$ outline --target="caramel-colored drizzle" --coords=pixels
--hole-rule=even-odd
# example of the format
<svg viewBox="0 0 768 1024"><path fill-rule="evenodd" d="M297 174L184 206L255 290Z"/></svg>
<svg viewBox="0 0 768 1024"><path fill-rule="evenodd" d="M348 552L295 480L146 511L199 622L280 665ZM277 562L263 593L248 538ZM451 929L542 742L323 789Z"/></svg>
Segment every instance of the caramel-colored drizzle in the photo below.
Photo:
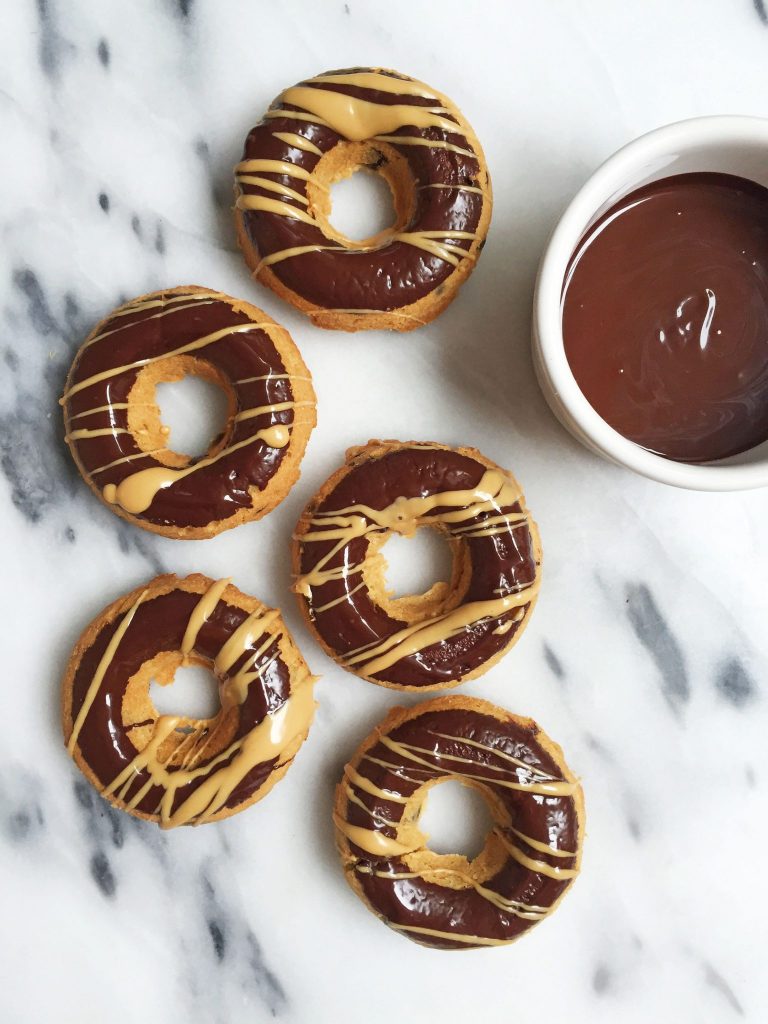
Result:
<svg viewBox="0 0 768 1024"><path fill-rule="evenodd" d="M360 142L385 134L394 132L405 125L411 125L419 129L437 128L450 133L463 134L461 126L455 121L443 116L447 111L443 106L429 107L406 104L382 104L354 97L327 89L318 89L302 86L296 86L285 90L281 97L282 102L297 107L323 120L325 124L338 134L349 141ZM355 76L351 75L346 77L346 84L356 85ZM386 80L383 75L379 80Z"/></svg>
<svg viewBox="0 0 768 1024"><path fill-rule="evenodd" d="M328 316L328 314L350 314L356 316L381 316L384 311L387 317L395 317L413 322L423 326L428 322L411 314L404 313L398 310L389 310L357 308L335 308L329 307L327 308L306 311L308 316L315 319ZM324 247L327 248L338 248L336 247Z"/></svg>
<svg viewBox="0 0 768 1024"><path fill-rule="evenodd" d="M254 434L221 450L215 455L207 457L183 469L175 469L163 466L156 466L137 471L125 478L118 484L106 484L101 492L106 502L118 505L131 514L139 514L147 510L159 491L200 470L214 464L223 458L244 447L262 440L270 447L277 449L285 447L289 442L291 429L290 425L277 424L258 431Z"/></svg>
<svg viewBox="0 0 768 1024"><path fill-rule="evenodd" d="M337 568L327 569L328 563L354 539L385 530L411 536L419 526L441 523L452 525L452 532L463 527L456 525L488 512L494 512L509 524L510 529L522 524L526 513L503 512L502 508L511 506L521 500L521 494L509 477L497 470L488 469L475 488L441 492L423 497L408 498L401 496L383 510L360 504L336 510L325 510L317 513L310 521L311 529L296 538L302 543L337 541L333 548L319 560L309 572L297 578L293 589L311 599L311 589L339 577ZM485 526L484 522L471 524L469 529L482 531ZM437 508L454 510L430 515ZM343 572L343 576L350 575L356 567ZM500 520L492 516L492 527Z"/></svg>
<svg viewBox="0 0 768 1024"><path fill-rule="evenodd" d="M424 766L432 770L439 769L444 766L425 759L420 754L429 754L443 761L447 760L460 762L469 765L477 765L485 769L495 770L500 774L508 777L490 777L461 770L456 773L460 778L470 778L490 785L499 786L537 796L567 797L573 795L579 787L578 782L558 779L540 775L536 769L529 765L513 770L506 770L497 766L492 766L456 755L436 754L432 750L393 740L390 736L381 736L379 741L399 757ZM513 781L515 771L525 771L532 777L522 781L519 776ZM456 737L457 742L464 742L463 738ZM498 752L493 748L489 748L494 753Z"/></svg>
<svg viewBox="0 0 768 1024"><path fill-rule="evenodd" d="M268 374L240 379L234 382L238 385L264 381L270 382L277 380L290 380L288 381L298 380L307 382L311 381L311 377L291 374L282 374L268 373Z"/></svg>
<svg viewBox="0 0 768 1024"><path fill-rule="evenodd" d="M194 647L200 630L216 608L227 586L231 583L231 578L225 578L215 582L200 598L189 619L181 645L181 653L185 656L189 655Z"/></svg>
<svg viewBox="0 0 768 1024"><path fill-rule="evenodd" d="M258 441L263 441L272 448L285 448L290 441L291 425L274 424L185 468L178 469L162 466L153 466L132 474L116 485L111 483L104 487L102 493L107 502L118 505L131 514L139 514L147 510L159 491L194 473L215 463L239 449ZM234 334L260 329L267 330L277 325L257 322L222 328L159 356L149 357L103 371L76 383L65 392L62 403L83 389L131 370L142 368L152 363L206 347ZM73 442L101 436L131 433L127 429L113 425L106 428L74 430L67 434L66 441ZM312 402L289 402L270 405L242 411L235 417L236 421L246 420L260 415L300 406L312 406ZM166 300L146 300L126 307L118 313L125 316L130 312L139 312L158 305L178 303L185 295ZM131 460L157 454L158 449L151 452L140 452L117 459L92 471L92 476ZM92 340L96 341L112 332L106 332ZM188 307L176 305L175 310ZM125 402L119 407L128 407Z"/></svg>
<svg viewBox="0 0 768 1024"><path fill-rule="evenodd" d="M75 414L69 417L70 421L92 415L104 412L110 413L114 410L126 410L130 407L127 402L121 403L116 402L111 404L94 407Z"/></svg>
<svg viewBox="0 0 768 1024"><path fill-rule="evenodd" d="M407 845L386 836L381 832L375 829L352 825L338 815L334 815L334 821L338 830L356 846L374 856L389 857L400 857L406 854L414 852L424 846L424 836L419 833L413 845Z"/></svg>
<svg viewBox="0 0 768 1024"><path fill-rule="evenodd" d="M158 454L166 449L158 448L134 453L114 460L108 463L89 471L90 475L94 476L116 466L136 460L148 456L152 456Z"/></svg>
<svg viewBox="0 0 768 1024"><path fill-rule="evenodd" d="M65 402L81 391L93 385L109 379L134 369L139 369L158 361L167 359L199 349L215 343L233 334L242 333L259 329L268 330L277 326L271 323L248 323L223 328L157 356L148 357L102 371L72 385L65 393L61 401Z"/></svg>
<svg viewBox="0 0 768 1024"><path fill-rule="evenodd" d="M131 302L111 313L109 319L140 313L158 307L162 307L161 311L141 319L142 323L167 316L173 313L216 302L217 298L206 293L198 294L192 293L162 298ZM100 333L84 343L83 348L88 347L114 334L131 328L134 323L121 325L115 328Z"/></svg>
<svg viewBox="0 0 768 1024"><path fill-rule="evenodd" d="M392 922L388 922L392 928L397 930L439 938L462 944L473 945L496 946L507 944L508 940L472 935L463 933L443 931L420 926L399 924Z"/></svg>
<svg viewBox="0 0 768 1024"><path fill-rule="evenodd" d="M130 809L135 809L153 786L162 787L163 795L157 810L162 828L209 821L222 809L239 783L258 765L279 757L293 742L307 731L314 714L313 677L305 672L292 682L289 698L275 711L270 713L255 727L207 763L193 768L185 767L193 758L197 761L211 737L206 737L202 748L192 749L179 768L171 768L159 759L159 749L185 719L164 714L156 719L149 742L103 790L105 797L115 793ZM268 647L279 639L280 631L270 632L280 617L278 610L261 608L247 617L225 642L214 660L214 671L221 677L247 652L254 650L241 669L222 686L222 706L244 703L249 683L260 676L266 666L254 671L255 662ZM83 724L93 704L105 674L135 613L148 591L144 591L124 616L112 637L98 665L74 724L67 747L72 754ZM213 583L198 601L189 618L181 645L181 653L186 656L192 651L200 629L215 609L230 581L223 579ZM207 779L173 811L173 806L180 788L202 777ZM149 779L129 798L128 794L135 777L143 771L149 772ZM172 754L179 754L185 743L195 748L199 733L177 745ZM257 649L252 647L266 635L267 639Z"/></svg>
<svg viewBox="0 0 768 1024"><path fill-rule="evenodd" d="M83 725L96 697L102 681L116 653L121 641L142 601L149 591L144 590L123 617L110 640L100 660L73 725L72 731L67 744L68 752L73 752Z"/></svg>
<svg viewBox="0 0 768 1024"><path fill-rule="evenodd" d="M475 254L450 243L450 239L472 241L479 237L476 233L464 231L446 230L401 231L387 234L385 244L401 242L423 250L455 266L463 259L475 259ZM320 230L321 226L311 214L282 200L256 194L239 194L236 204L239 209L259 211L276 214L301 221ZM272 173L289 175L309 179L309 173L303 169L280 161L252 160L244 161L236 168L237 180L242 184L251 184L299 201L307 206L309 201L294 190L262 178L242 173L244 167L255 163L279 165L283 167L293 167L292 171L273 169ZM257 266L255 274L262 268L305 253L331 249L337 251L369 251L381 247L381 242L366 246L358 243L353 247L330 245L312 245L292 247L264 256Z"/></svg>
<svg viewBox="0 0 768 1024"><path fill-rule="evenodd" d="M429 183L418 186L419 190L431 189L465 191L482 195L485 193L481 187L459 184L436 183Z"/></svg>
<svg viewBox="0 0 768 1024"><path fill-rule="evenodd" d="M442 140L432 140L416 136L382 135L375 136L376 141L388 142L399 145L421 146L434 149L441 149L471 158L476 158L476 154L470 150Z"/></svg>
<svg viewBox="0 0 768 1024"><path fill-rule="evenodd" d="M488 785L499 785L529 793L533 796L570 796L577 790L578 783L557 779L535 766L488 744L458 736L435 732L436 736L485 751L508 763L509 767L488 764L394 740L389 736L381 735L378 741L391 750L404 762L424 766L432 771L441 769L445 761L460 762L500 773L507 778L490 778L458 769L447 776L459 779L476 779ZM399 858L421 850L426 844L426 837L416 829L408 845L377 830L382 824L398 830L399 823L382 818L353 793L351 786L380 799L404 804L413 798L384 790L349 765L345 769L347 799L368 813L372 819L371 827L353 826L339 816L334 816L336 827L351 843L374 857ZM454 868L430 867L420 872L386 869L355 859L351 865L358 873L392 879L422 879L440 884L441 877L459 883L462 888L472 887L484 899L502 911L532 922L540 921L553 911L556 901L545 907L506 898L496 891L476 881L471 875ZM561 867L527 855L510 839L513 834L532 849L552 858L575 858L577 853L557 848L511 827L496 828L492 831L512 858L528 870L556 880L569 881L578 876L578 868ZM469 944L503 944L500 940L406 925L392 925L398 929ZM364 759L394 769L401 767L365 754ZM427 754L442 762L437 764L424 758L421 754ZM399 773L400 777L420 785L424 783ZM521 770L530 777L521 782Z"/></svg>
<svg viewBox="0 0 768 1024"><path fill-rule="evenodd" d="M286 117L308 121L331 129L350 141L376 140L401 145L416 145L449 151L474 159L476 152L443 140L433 140L419 136L403 136L392 134L407 124L421 129L436 128L457 135L467 135L471 142L475 140L468 128L445 116L453 111L441 105L427 107L411 104L383 104L350 96L333 90L302 85L286 89L281 96L279 109L268 111L267 118ZM475 241L480 237L470 231L403 231L387 234L385 240L366 246L311 245L291 247L263 256L254 272L255 276L264 268L293 257L322 250L345 251L368 251L396 242L411 245L456 267L463 259L475 259L475 254L450 241ZM235 170L239 183L256 186L308 206L307 197L296 190L262 177L250 177L249 172L260 171L297 178L320 187L313 175L304 168L286 161L251 159L239 162ZM316 85L347 85L399 95L433 98L432 91L422 83L373 71L318 76L307 81ZM237 209L266 212L296 219L322 230L321 226L309 212L286 202L261 195L244 193L237 196ZM274 136L305 151L321 154L319 149L297 134L272 132ZM435 183L430 187L461 188L483 194L483 190L477 187ZM300 107L303 112L287 111L282 104ZM332 310L336 312L368 312L357 310Z"/></svg>
<svg viewBox="0 0 768 1024"><path fill-rule="evenodd" d="M172 716L162 716L157 719L151 740L125 769L102 791L107 796L124 786L142 771L147 771L151 777L126 805L133 810L152 786L162 787L164 791L158 810L161 827L170 828L187 824L201 824L209 821L224 808L233 791L256 766L281 756L310 726L315 707L312 690L312 677L308 676L292 689L290 696L278 710L269 714L244 737L236 741L206 764L192 769L171 769L159 759L159 748L183 720ZM203 776L205 780L173 811L173 806L179 789ZM279 759L273 770L281 768Z"/></svg>
<svg viewBox="0 0 768 1024"><path fill-rule="evenodd" d="M352 540L385 530L411 535L418 525L441 523L450 525L456 535L474 537L491 536L517 528L527 522L526 512L503 512L502 508L514 505L522 496L512 481L500 471L488 469L475 488L412 498L399 497L392 504L381 510L360 504L341 509L318 512L310 522L311 529L298 537L301 543L336 541L328 553L320 558L312 569L297 579L293 588L313 602L313 589L333 580L344 579L362 569L361 564L328 568L329 564ZM529 604L538 590L538 576L530 584L492 599L467 603L433 618L409 625L381 641L374 641L346 653L342 662L355 669L362 667L366 675L372 675L389 667L401 659L458 634L482 620L494 619ZM488 511L497 513L484 521L459 525ZM327 609L327 604L312 608L316 615ZM443 509L438 516L427 516L437 508Z"/></svg>
<svg viewBox="0 0 768 1024"><path fill-rule="evenodd" d="M567 868L550 865L546 861L536 858L531 858L509 839L501 829L495 829L495 833L500 839L505 848L516 861L528 869L556 880L574 879L579 873L578 868ZM553 856L572 856L561 851L555 851ZM522 835L522 833L518 833L526 843L532 845L528 837ZM548 854L553 852L547 848Z"/></svg>
<svg viewBox="0 0 768 1024"><path fill-rule="evenodd" d="M114 436L131 433L126 428L122 428L115 426L111 426L104 428L81 428L68 432L65 436L65 441L70 442L89 439L103 436L112 435Z"/></svg>
<svg viewBox="0 0 768 1024"><path fill-rule="evenodd" d="M311 153L318 156L322 156L322 150L318 147L310 140L303 136L296 133L286 132L273 132L272 135L280 140L293 147L303 151Z"/></svg>

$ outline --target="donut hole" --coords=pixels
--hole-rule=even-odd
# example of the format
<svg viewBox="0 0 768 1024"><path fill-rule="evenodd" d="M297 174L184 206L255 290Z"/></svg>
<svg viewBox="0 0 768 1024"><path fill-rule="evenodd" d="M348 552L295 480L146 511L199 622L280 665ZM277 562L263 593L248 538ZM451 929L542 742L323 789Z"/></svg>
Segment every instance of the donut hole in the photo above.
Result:
<svg viewBox="0 0 768 1024"><path fill-rule="evenodd" d="M216 440L222 436L226 427L228 406L226 393L219 386L201 376L189 373L176 382L162 382L156 388L156 398L164 431L168 430L167 437L176 452L186 453L190 458L199 457L208 451Z"/></svg>
<svg viewBox="0 0 768 1024"><path fill-rule="evenodd" d="M398 834L400 841L417 845L415 852L404 855L403 859L409 870L448 887L460 889L483 883L497 874L509 860L509 855L496 829L510 825L509 815L499 797L481 783L451 775L430 781L418 789L405 808Z"/></svg>
<svg viewBox="0 0 768 1024"><path fill-rule="evenodd" d="M392 190L382 177L366 168L358 168L347 177L333 184L330 194L330 223L335 231L346 238L358 240L358 244L375 237L390 229L395 220Z"/></svg>
<svg viewBox="0 0 768 1024"><path fill-rule="evenodd" d="M451 536L441 525L421 527L410 534L387 532L376 535L370 540L363 570L363 580L376 604L393 618L410 623L448 612L459 605L466 591L471 573L468 548L464 542Z"/></svg>
<svg viewBox="0 0 768 1024"><path fill-rule="evenodd" d="M310 213L314 216L324 234L346 248L363 249L381 246L410 223L416 208L416 192L415 181L407 160L391 146L385 143L341 141L320 158L306 187Z"/></svg>
<svg viewBox="0 0 768 1024"><path fill-rule="evenodd" d="M454 779L446 779L431 787L423 806L418 825L428 838L427 850L439 855L459 855L470 861L475 860L485 847L488 834L495 823L490 809L480 790Z"/></svg>
<svg viewBox="0 0 768 1024"><path fill-rule="evenodd" d="M390 534L386 540L382 557L386 560L386 579L389 593L395 598L423 596L435 586L446 587L451 576L453 554L445 534L441 531L426 528L417 530L413 535Z"/></svg>
<svg viewBox="0 0 768 1024"><path fill-rule="evenodd" d="M175 729L163 742L158 751L159 760L171 767L194 766L199 755L204 754L206 760L214 757L232 742L240 718L237 706L225 710L222 706L212 663L194 654L184 655L179 651L162 651L144 663L128 681L123 698L121 712L123 727L137 751L141 751L152 740L157 719L162 715L171 715L179 719ZM176 688L177 677L180 685Z"/></svg>
<svg viewBox="0 0 768 1024"><path fill-rule="evenodd" d="M204 360L184 354L159 360L144 367L139 373L128 395L128 428L141 451L150 452L157 461L172 468L182 468L203 457L214 455L228 442L237 405L235 393L229 381L216 367Z"/></svg>
<svg viewBox="0 0 768 1024"><path fill-rule="evenodd" d="M180 665L170 681L152 680L149 687L149 698L160 715L172 715L197 720L212 719L220 709L220 702L217 692L215 679L209 669L201 665ZM193 726L182 726L178 731L190 731Z"/></svg>

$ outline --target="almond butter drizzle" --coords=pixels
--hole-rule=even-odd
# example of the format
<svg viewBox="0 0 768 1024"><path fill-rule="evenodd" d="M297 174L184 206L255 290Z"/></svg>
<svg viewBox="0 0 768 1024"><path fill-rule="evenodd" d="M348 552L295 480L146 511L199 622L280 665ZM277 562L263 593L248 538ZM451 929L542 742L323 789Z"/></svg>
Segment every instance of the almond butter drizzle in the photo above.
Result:
<svg viewBox="0 0 768 1024"><path fill-rule="evenodd" d="M396 840L383 835L380 831L350 824L336 814L333 819L338 830L357 847L374 856L393 857L398 857L414 852L423 846L425 837L421 833L417 833L419 837L415 845L405 845Z"/></svg>
<svg viewBox="0 0 768 1024"><path fill-rule="evenodd" d="M361 504L337 510L322 511L310 520L310 526L335 526L339 528L309 530L296 538L303 543L338 541L332 550L320 559L313 569L297 578L293 588L311 599L311 589L338 577L336 569L326 570L327 564L353 539L388 529L406 536L412 535L419 526L439 523L456 524L490 511L498 513L492 523L506 520L511 526L520 524L527 513L503 513L502 508L514 505L523 497L512 480L500 471L488 469L476 487L464 490L440 492L424 497L406 498L401 496L384 509L377 510ZM428 517L428 513L439 507L455 510ZM471 525L470 529L484 532L486 522Z"/></svg>
<svg viewBox="0 0 768 1024"><path fill-rule="evenodd" d="M516 791L525 792L535 796L555 796L559 797L572 796L579 788L579 782L536 777L531 781L513 781L509 778L496 778L460 771L459 775L463 778L470 778L494 786L501 786ZM400 743L387 736L381 735L380 742L401 758L426 767L433 771L439 770L441 766L420 756L418 752L422 749L406 743ZM486 769L490 767L475 760L454 755L433 755L445 760L457 761L470 765L477 765ZM526 770L536 772L529 766L525 766ZM464 742L463 738L457 737L457 741ZM434 753L424 749L423 753ZM454 773L446 772L447 777ZM511 769L507 774L513 776ZM364 755L367 760L370 755ZM498 770L503 773L503 769Z"/></svg>
<svg viewBox="0 0 768 1024"><path fill-rule="evenodd" d="M114 426L90 429L88 428L82 428L69 432L65 436L65 442L69 442L103 436L112 435L118 435L131 433L127 429Z"/></svg>
<svg viewBox="0 0 768 1024"><path fill-rule="evenodd" d="M411 125L420 129L435 128L462 135L462 125L441 115L448 111L443 107L425 107L408 104L381 104L325 89L296 86L284 91L280 98L282 102L298 107L319 118L334 131L350 141L364 141L383 134L394 132L405 125ZM349 75L346 84L355 85L355 75ZM386 76L376 77L380 81L386 81Z"/></svg>
<svg viewBox="0 0 768 1024"><path fill-rule="evenodd" d="M451 532L460 536L479 537L504 533L527 523L527 512L502 512L502 508L514 505L522 496L513 481L500 471L487 469L476 488L436 493L427 497L399 498L382 511L360 504L337 510L321 511L309 522L318 528L297 536L301 543L336 541L330 551L319 559L313 569L297 578L293 589L313 602L313 589L333 580L345 579L361 569L360 565L327 568L328 563L354 539L385 530L411 535L419 525L442 523L453 525ZM362 667L366 675L373 675L391 666L399 660L434 644L444 641L483 620L498 618L513 609L522 609L533 600L539 589L539 577L518 591L501 594L495 599L466 603L434 618L412 624L381 641L376 641L348 652L340 659L347 667ZM454 526L488 511L498 513L484 521L466 526ZM337 602L312 607L316 615ZM436 516L427 515L436 508L451 509ZM339 598L339 602L348 598L347 594Z"/></svg>
<svg viewBox="0 0 768 1024"><path fill-rule="evenodd" d="M379 135L375 137L375 141L389 142L398 145L424 146L428 148L441 149L452 152L471 158L477 159L477 155L472 151L441 140L431 140L419 137L394 135Z"/></svg>
<svg viewBox="0 0 768 1024"><path fill-rule="evenodd" d="M507 850L514 860L530 870L554 879L571 879L576 877L579 873L578 869L573 869L553 866L542 860L529 857L505 836L502 830L496 828L495 833L500 839Z"/></svg>
<svg viewBox="0 0 768 1024"><path fill-rule="evenodd" d="M349 764L345 767L344 773L348 780L357 788L369 794L385 800L403 804L407 803L410 797L404 797L389 790L385 790L378 787L369 779L361 774Z"/></svg>
<svg viewBox="0 0 768 1024"><path fill-rule="evenodd" d="M195 645L200 630L217 606L226 588L231 582L231 578L224 578L213 583L211 587L204 593L190 616L181 645L181 653L186 656L190 654Z"/></svg>
<svg viewBox="0 0 768 1024"><path fill-rule="evenodd" d="M379 71L370 71L366 72L354 72L343 74L325 74L314 77L305 81L315 84L339 84L353 86L359 88L366 88L396 95L409 95L427 99L436 99L434 91L423 82L412 79L383 74Z"/></svg>
<svg viewBox="0 0 768 1024"><path fill-rule="evenodd" d="M387 142L397 145L416 145L445 150L477 160L477 152L446 141L392 134L407 125L423 129L434 127L467 138L471 145L477 140L456 109L448 104L428 107L410 104L383 104L354 97L329 89L312 87L308 84L291 87L281 94L279 108L267 112L266 118L288 117L330 128L352 143L367 140ZM263 256L253 272L256 277L262 269L293 257L322 250L345 251L370 251L395 242L411 245L456 267L466 258L475 259L475 253L448 243L450 239L473 241L479 239L475 233L460 231L402 231L385 234L377 243L366 246L309 245L292 247ZM425 83L371 71L317 76L306 81L316 85L346 85L394 94L441 100ZM239 182L256 186L308 205L307 197L288 187L262 178L249 178L247 172L259 170L294 177L320 185L308 170L290 162L262 159L248 159L240 162L234 169ZM235 202L238 209L266 212L296 219L323 230L311 214L288 203L255 194L240 194ZM323 152L301 136L290 133L272 132L274 136L297 148L317 154ZM436 183L420 187L453 188L485 194L480 187ZM322 310L322 312L360 313L368 310ZM282 104L300 107L302 112L286 110Z"/></svg>
<svg viewBox="0 0 768 1024"><path fill-rule="evenodd" d="M299 380L307 382L311 381L311 377L292 374L278 374L270 373L263 375L250 377L237 380L233 383L240 385L254 382L280 380Z"/></svg>
<svg viewBox="0 0 768 1024"><path fill-rule="evenodd" d="M273 132L272 135L280 140L293 147L322 157L322 150L309 140L303 136L296 133L286 132Z"/></svg>
<svg viewBox="0 0 768 1024"><path fill-rule="evenodd" d="M159 491L196 472L219 461L226 456L248 445L262 440L270 447L277 449L287 446L290 439L290 425L277 424L263 429L237 443L227 446L215 455L207 457L184 469L174 469L163 466L157 466L138 471L127 477L118 484L106 484L101 492L106 502L118 505L131 514L138 514L147 510Z"/></svg>
<svg viewBox="0 0 768 1024"><path fill-rule="evenodd" d="M507 944L509 940L484 937L455 932L447 932L420 926L397 924L393 922L388 922L392 928L402 931L442 938L456 943L476 945L495 946Z"/></svg>
<svg viewBox="0 0 768 1024"><path fill-rule="evenodd" d="M309 729L314 713L313 685L316 679L303 670L298 679L292 679L289 697L276 711L270 713L245 736L237 740L206 764L193 768L184 767L193 757L198 760L210 736L196 749L201 734L197 732L177 745L172 754L178 754L186 743L193 748L180 767L171 768L159 759L159 748L184 720L180 716L161 715L156 719L150 740L133 759L102 791L106 797L114 793L131 809L135 809L153 786L163 787L164 792L158 810L162 828L209 821L223 808L236 787L254 767L280 756ZM249 615L225 642L214 661L214 671L222 676L267 633L267 639L222 687L222 707L244 703L250 681L260 676L265 667L251 671L259 657L282 634L282 623L274 633L268 630L280 620L280 611L263 607ZM66 748L72 753L85 720L97 695L101 683L140 604L147 594L146 589L123 616L97 667L73 726ZM217 606L230 580L223 579L214 582L200 597L189 618L180 649L185 656L192 651L200 629ZM179 788L206 775L207 780L173 811L173 807ZM133 779L143 770L149 771L149 779L128 799ZM226 765L211 774L218 765L228 761Z"/></svg>
<svg viewBox="0 0 768 1024"><path fill-rule="evenodd" d="M161 311L142 319L141 323L195 307L201 304L205 305L215 302L216 298L206 293L198 296L191 294L170 297L166 299L147 300L137 303L129 303L110 314L109 319L139 313L158 306L163 307ZM129 329L135 325L131 323L122 325L111 330L102 332L86 342L82 348L86 348L120 331Z"/></svg>
<svg viewBox="0 0 768 1024"><path fill-rule="evenodd" d="M83 725L96 697L103 678L112 661L121 641L131 622L140 604L147 595L148 591L144 590L124 615L109 642L95 672L73 725L71 734L67 743L67 748L70 754L73 752Z"/></svg>
<svg viewBox="0 0 768 1024"><path fill-rule="evenodd" d="M161 355L149 357L116 367L110 368L78 382L66 391L61 400L62 404L84 389L133 369L139 369L147 365L208 346L217 342L230 335L260 329L267 330L279 326L272 323L249 323L229 327L218 330Z"/></svg>
<svg viewBox="0 0 768 1024"><path fill-rule="evenodd" d="M192 769L170 769L159 760L158 751L163 742L177 727L181 719L173 716L162 716L157 719L151 740L133 760L102 792L108 796L131 781L142 770L148 771L150 778L126 806L134 809L152 786L162 787L164 791L158 810L161 827L170 828L187 824L204 824L224 809L227 801L237 786L254 767L281 756L292 744L306 733L314 716L313 677L308 677L292 689L288 700L276 711L271 713L244 737L236 741L205 765ZM181 787L201 777L206 780L174 810L173 806L177 792ZM213 772L215 767L231 758L231 762ZM282 765L278 762L273 770L277 770Z"/></svg>
<svg viewBox="0 0 768 1024"><path fill-rule="evenodd" d="M91 476L98 474L116 466L142 458L155 455L165 450L163 448L137 452L114 460L106 464L89 471Z"/></svg>
<svg viewBox="0 0 768 1024"><path fill-rule="evenodd" d="M346 656L342 659L347 665L354 666L363 665L366 675L373 675L389 667L401 659L447 639L458 632L483 620L497 618L511 609L530 603L538 589L538 582L534 582L519 593L509 595L492 600L473 602L461 605L449 612L422 623L413 624L388 637L374 648L353 656Z"/></svg>

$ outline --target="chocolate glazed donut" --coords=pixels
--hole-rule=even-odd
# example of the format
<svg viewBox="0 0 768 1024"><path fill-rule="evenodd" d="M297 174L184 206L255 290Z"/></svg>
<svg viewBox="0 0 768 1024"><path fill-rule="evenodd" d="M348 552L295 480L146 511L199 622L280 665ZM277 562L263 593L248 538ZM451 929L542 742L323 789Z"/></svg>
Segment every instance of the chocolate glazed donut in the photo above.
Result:
<svg viewBox="0 0 768 1024"><path fill-rule="evenodd" d="M247 138L242 160L236 167L236 220L240 244L254 276L305 313L319 326L352 331L379 328L408 331L431 320L448 305L473 268L487 234L492 205L490 183L484 156L475 134L453 102L434 89L397 72L375 68L355 68L320 74L282 92ZM381 174L392 189L396 218L394 226L368 239L354 241L336 231L328 221L331 207L328 186L361 168Z"/></svg>
<svg viewBox="0 0 768 1024"><path fill-rule="evenodd" d="M248 520L260 518L278 504L299 476L299 465L315 420L314 395L308 370L287 331L256 307L213 290L190 286L144 295L118 308L96 327L76 355L62 400L67 442L74 459L90 488L120 516L145 529L177 539L207 538ZM229 405L227 425L203 457L194 459L171 450L154 396L157 383L179 380L188 373L211 381L224 390Z"/></svg>
<svg viewBox="0 0 768 1024"><path fill-rule="evenodd" d="M347 452L347 463L327 481L302 515L294 539L295 586L302 610L325 650L344 668L376 683L401 689L443 689L481 675L510 649L526 626L538 594L541 556L537 529L525 506L523 494L513 476L472 448L453 449L436 443L373 441ZM421 525L439 530L447 539L454 555L450 582L440 582L420 597L389 598L384 575L386 564L380 550L393 531L409 536Z"/></svg>
<svg viewBox="0 0 768 1024"><path fill-rule="evenodd" d="M225 579L216 582L197 574L181 580L163 575L113 603L85 630L74 650L63 681L63 731L68 750L85 776L114 806L167 828L220 820L261 799L284 774L307 734L314 713L313 678L277 612L240 592ZM158 714L149 696L149 682L170 683L177 668L185 663L209 667L218 680L221 709L209 720Z"/></svg>
<svg viewBox="0 0 768 1024"><path fill-rule="evenodd" d="M429 701L409 709L395 708L353 756L337 789L334 818L343 866L349 884L370 909L394 929L418 943L441 949L464 949L506 944L515 940L554 910L580 871L584 813L582 789L565 764L560 750L532 720L517 717L483 700L452 696ZM495 822L481 853L471 861L460 855L439 855L428 849L417 823L431 786L453 778L475 789L485 798Z"/></svg>

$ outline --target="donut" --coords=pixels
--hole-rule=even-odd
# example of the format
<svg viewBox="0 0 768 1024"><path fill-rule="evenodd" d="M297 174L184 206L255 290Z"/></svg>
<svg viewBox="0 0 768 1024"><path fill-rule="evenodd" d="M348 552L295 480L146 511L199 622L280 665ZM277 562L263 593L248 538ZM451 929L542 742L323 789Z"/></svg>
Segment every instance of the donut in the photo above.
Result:
<svg viewBox="0 0 768 1024"><path fill-rule="evenodd" d="M428 86L396 71L377 68L355 68L324 73L283 91L246 139L242 159L235 168L236 226L240 245L253 276L304 313L319 327L352 331L367 329L412 330L430 321L448 306L472 270L486 239L492 208L490 179L482 149L469 124L450 99ZM332 227L330 185L362 169L382 175L392 193L396 221L390 228L363 240L352 240Z"/></svg>
<svg viewBox="0 0 768 1024"><path fill-rule="evenodd" d="M466 949L508 944L553 912L579 872L584 824L583 793L564 761L561 749L530 719L518 717L482 699L446 695L411 708L393 708L383 723L368 736L346 766L336 792L334 811L337 843L347 881L366 906L392 928L416 942L439 949ZM441 855L429 850L418 823L431 787L447 780L457 780L482 794L494 821L482 851L471 861L459 854Z"/></svg>
<svg viewBox="0 0 768 1024"><path fill-rule="evenodd" d="M62 685L62 722L66 748L84 775L113 806L166 828L221 820L260 800L285 773L306 736L314 714L313 678L278 613L239 591L226 579L215 581L197 573L181 580L172 575L160 576L109 605L84 631L71 654ZM168 685L179 666L192 664L209 668L217 680L221 707L214 717L206 720L158 713L148 693L151 679Z"/></svg>
<svg viewBox="0 0 768 1024"><path fill-rule="evenodd" d="M62 400L67 444L84 479L99 498L124 519L153 532L181 539L205 538L266 514L282 500L299 475L299 465L315 420L314 394L308 370L287 331L255 306L210 289L188 286L143 295L117 308L91 332L73 361ZM154 396L157 383L179 380L187 374L203 378L221 387L229 400L227 425L202 457L194 458L171 450Z"/></svg>
<svg viewBox="0 0 768 1024"><path fill-rule="evenodd" d="M345 465L330 477L303 513L293 539L294 585L303 613L325 651L344 668L372 682L403 690L445 689L481 675L515 644L530 617L539 589L541 555L537 529L526 507L522 491L513 476L472 448L453 448L437 443L374 441L348 451ZM449 582L438 582L422 595L392 598L387 591L382 547L393 532L411 536L418 527L431 527L446 536L454 559Z"/></svg>

